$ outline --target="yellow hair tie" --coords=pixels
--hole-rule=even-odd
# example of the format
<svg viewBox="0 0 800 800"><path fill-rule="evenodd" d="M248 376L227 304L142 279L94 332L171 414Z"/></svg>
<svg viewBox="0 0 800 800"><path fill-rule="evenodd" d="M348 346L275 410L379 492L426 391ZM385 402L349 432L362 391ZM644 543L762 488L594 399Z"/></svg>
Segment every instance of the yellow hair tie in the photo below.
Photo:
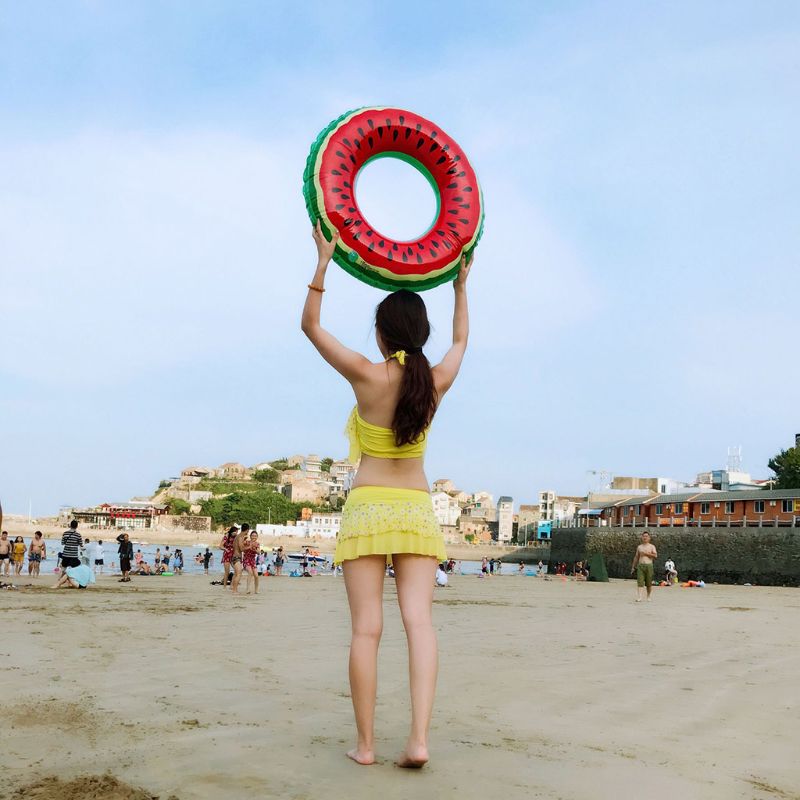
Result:
<svg viewBox="0 0 800 800"><path fill-rule="evenodd" d="M406 350L399 350L394 353L390 355L390 358L396 358L398 362L401 366L405 366L405 362Z"/></svg>

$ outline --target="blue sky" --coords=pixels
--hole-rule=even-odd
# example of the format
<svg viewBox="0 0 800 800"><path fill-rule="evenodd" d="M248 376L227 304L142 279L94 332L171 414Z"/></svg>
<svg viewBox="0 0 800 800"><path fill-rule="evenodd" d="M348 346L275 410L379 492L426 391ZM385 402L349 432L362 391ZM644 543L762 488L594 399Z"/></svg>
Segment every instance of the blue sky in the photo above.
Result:
<svg viewBox="0 0 800 800"><path fill-rule="evenodd" d="M467 490L485 489L532 503L541 488L583 493L590 469L684 479L723 463L728 445L742 445L745 469L765 477L767 460L800 430L799 306L800 290L800 8L795 2L608 2L462 3L455 8L413 2L340 12L331 3L181 2L0 3L0 499L8 512L52 513L62 504L86 504L141 495L188 464L249 463L298 452L345 455L342 427L352 402L348 387L322 365L299 331L299 314L315 259L299 185L308 146L327 121L350 108L379 102L410 108L436 121L466 148L483 182L488 219L471 280L472 341L462 374L436 420L427 462L429 478L449 476ZM341 339L375 357L370 316L382 294L332 267L323 320ZM381 182L377 173L359 196L368 213L413 225L416 185L410 178ZM435 358L446 350L452 291L445 286L424 295L436 330L428 351Z"/></svg>

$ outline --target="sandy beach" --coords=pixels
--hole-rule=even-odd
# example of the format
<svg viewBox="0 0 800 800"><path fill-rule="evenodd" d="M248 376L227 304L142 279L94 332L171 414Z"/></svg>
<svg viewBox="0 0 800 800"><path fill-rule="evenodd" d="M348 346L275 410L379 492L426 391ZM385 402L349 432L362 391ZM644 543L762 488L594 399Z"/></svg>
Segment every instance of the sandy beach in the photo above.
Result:
<svg viewBox="0 0 800 800"><path fill-rule="evenodd" d="M442 651L439 689L431 737L432 763L416 774L393 767L392 758L403 745L408 713L406 659L393 582L387 579L377 723L380 763L360 768L343 756L354 736L346 672L349 625L343 582L336 577L266 579L260 596L232 597L203 577L140 578L125 587L106 577L89 590L53 592L40 588L1 592L0 666L6 679L0 730L0 798L179 798L410 798L624 798L628 797L766 800L800 798L800 765L797 758L800 710L796 679L800 665L797 637L800 594L792 589L721 586L657 589L653 603L635 604L633 583L590 584L522 577L454 577L450 588L437 590L435 616Z"/></svg>

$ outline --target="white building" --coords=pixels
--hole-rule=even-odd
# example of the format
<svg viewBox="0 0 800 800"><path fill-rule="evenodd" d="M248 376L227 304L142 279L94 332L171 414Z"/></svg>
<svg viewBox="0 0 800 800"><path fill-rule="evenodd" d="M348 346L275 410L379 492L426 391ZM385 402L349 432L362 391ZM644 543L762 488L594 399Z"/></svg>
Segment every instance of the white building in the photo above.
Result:
<svg viewBox="0 0 800 800"><path fill-rule="evenodd" d="M260 536L273 537L292 537L309 538L309 522L305 521L298 521L295 525L281 524L256 524L256 531Z"/></svg>
<svg viewBox="0 0 800 800"><path fill-rule="evenodd" d="M443 491L435 492L431 495L434 509L434 513L439 524L445 526L455 526L458 522L461 513L461 509L457 499Z"/></svg>
<svg viewBox="0 0 800 800"><path fill-rule="evenodd" d="M309 527L309 534L311 537L330 538L335 538L338 533L341 522L342 513L338 512L334 512L326 513L316 512L312 514Z"/></svg>
<svg viewBox="0 0 800 800"><path fill-rule="evenodd" d="M540 491L539 500L539 517L540 521L551 521L569 519L573 518L576 514L581 505L585 500L585 498L570 496L560 496L552 490Z"/></svg>
<svg viewBox="0 0 800 800"><path fill-rule="evenodd" d="M510 542L512 538L513 528L513 498L506 496L501 496L498 501L497 508L498 534L498 542Z"/></svg>
<svg viewBox="0 0 800 800"><path fill-rule="evenodd" d="M347 491L351 488L356 470L356 465L344 460L333 461L333 463L330 468L331 479Z"/></svg>

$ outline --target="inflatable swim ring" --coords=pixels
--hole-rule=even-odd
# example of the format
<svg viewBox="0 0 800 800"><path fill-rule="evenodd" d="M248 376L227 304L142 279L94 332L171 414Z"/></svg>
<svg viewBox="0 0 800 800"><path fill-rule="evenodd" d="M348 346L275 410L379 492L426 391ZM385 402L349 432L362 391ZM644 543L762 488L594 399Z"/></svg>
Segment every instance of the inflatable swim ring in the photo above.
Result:
<svg viewBox="0 0 800 800"><path fill-rule="evenodd" d="M319 135L311 147L304 173L304 198L312 224L319 220L329 242L335 229L341 234L332 260L352 275L369 284L389 291L401 288L422 291L456 278L462 254L470 256L482 235L484 218L483 197L476 175L463 150L435 124L412 112L390 107L366 107L350 111L330 123ZM355 198L355 188L360 170L372 160L386 157L398 158L417 168L429 182L437 198L436 216L429 229L415 241L396 241L376 231L362 215Z"/></svg>

